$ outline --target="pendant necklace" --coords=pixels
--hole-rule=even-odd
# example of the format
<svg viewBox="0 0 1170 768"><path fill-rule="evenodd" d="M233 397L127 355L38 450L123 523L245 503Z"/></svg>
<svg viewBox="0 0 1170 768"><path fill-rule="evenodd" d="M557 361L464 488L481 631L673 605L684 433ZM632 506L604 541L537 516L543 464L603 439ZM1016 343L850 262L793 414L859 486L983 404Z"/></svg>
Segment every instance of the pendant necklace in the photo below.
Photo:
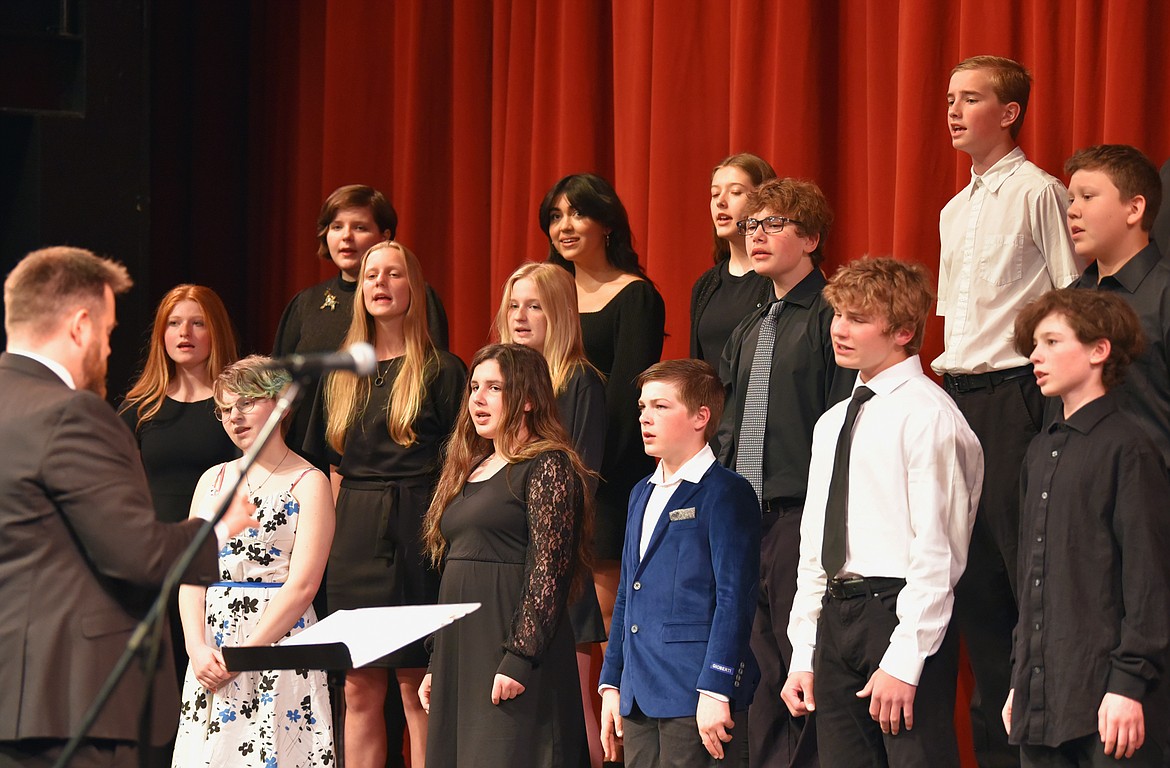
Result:
<svg viewBox="0 0 1170 768"><path fill-rule="evenodd" d="M286 447L286 452L280 461L273 470L271 470L264 480L253 489L246 473L244 478L247 488L249 497L253 499L253 502L259 506L259 500L258 491L272 478L275 473L283 464L292 450Z"/></svg>
<svg viewBox="0 0 1170 768"><path fill-rule="evenodd" d="M375 387L381 388L385 382L386 377L392 366L393 362L392 360L387 362L387 366L385 371L382 370L380 362L377 367L378 373L373 382Z"/></svg>

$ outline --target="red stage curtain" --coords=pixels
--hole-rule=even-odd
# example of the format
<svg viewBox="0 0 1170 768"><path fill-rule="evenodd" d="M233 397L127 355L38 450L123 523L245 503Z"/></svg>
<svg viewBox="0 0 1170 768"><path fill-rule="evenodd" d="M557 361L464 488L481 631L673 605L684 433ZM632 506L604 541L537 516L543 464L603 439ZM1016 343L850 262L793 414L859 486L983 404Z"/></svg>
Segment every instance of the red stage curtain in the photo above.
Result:
<svg viewBox="0 0 1170 768"><path fill-rule="evenodd" d="M544 259L548 245L537 224L536 206L548 187L566 172L595 171L612 179L630 212L639 254L668 303L666 356L686 355L690 285L709 262L708 181L713 163L732 152L753 151L769 159L781 174L812 178L825 189L838 218L827 243L827 269L864 254L890 254L937 268L937 212L968 179L969 163L950 147L945 128L945 91L950 67L969 54L992 53L1014 57L1030 67L1036 80L1020 142L1033 160L1059 177L1064 159L1077 147L1104 141L1134 143L1160 164L1170 152L1170 124L1163 107L1170 95L1169 6L1159 0L966 0L851 0L688 0L677 2L570 0L303 0L297 4L271 0L253 5L252 111L253 200L250 274L260 287L253 335L270 339L280 310L291 294L332 271L314 259L314 220L322 197L341 183L366 182L387 191L401 216L399 238L418 253L451 314L453 347L467 359L483 342L506 275L525 259ZM939 352L939 327L933 324L923 356Z"/></svg>
<svg viewBox="0 0 1170 768"><path fill-rule="evenodd" d="M393 0L265 0L251 5L253 34L251 134L255 194L252 202L249 275L257 289L254 338L270 339L281 309L294 292L331 274L332 268L315 260L314 220L326 193L343 183L369 183L387 192L401 216L399 238L416 251L450 312L452 348L466 360L485 342L504 278L522 261L546 257L547 241L537 224L537 204L554 181L568 172L594 171L613 180L629 211L639 253L667 302L667 357L687 354L689 287L710 262L709 177L714 162L733 152L752 151L770 160L781 174L810 178L824 187L838 218L827 243L827 270L863 254L892 254L937 269L937 212L969 179L969 162L951 148L945 128L945 94L950 68L967 55L990 53L1016 58L1031 69L1036 80L1020 141L1031 159L1058 176L1073 149L1100 142L1134 143L1160 165L1170 152L1170 52L1170 5L1160 0L735 0ZM940 352L938 322L928 331L925 360Z"/></svg>

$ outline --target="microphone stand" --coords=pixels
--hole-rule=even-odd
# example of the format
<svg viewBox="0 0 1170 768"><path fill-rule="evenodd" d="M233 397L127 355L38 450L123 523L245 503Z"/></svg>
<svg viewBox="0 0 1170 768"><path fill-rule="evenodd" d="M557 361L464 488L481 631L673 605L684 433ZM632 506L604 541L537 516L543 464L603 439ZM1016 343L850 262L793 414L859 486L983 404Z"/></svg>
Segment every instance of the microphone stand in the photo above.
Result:
<svg viewBox="0 0 1170 768"><path fill-rule="evenodd" d="M311 379L312 375L298 374L279 394L276 406L251 447L241 459L242 468L228 492L223 494L217 510L208 525L200 527L193 539L163 580L159 594L144 618L137 625L123 653L111 671L94 701L86 713L77 731L66 745L52 768L65 768L83 741L134 658L145 651L151 663L144 666L144 679L146 684L145 703L150 701L159 654L158 648L162 633L161 622L166 620L166 606L188 568L231 504L247 472L254 464L259 454L286 414L300 398L305 381ZM149 733L139 733L139 747L149 743ZM140 763L145 756L145 750L139 750Z"/></svg>

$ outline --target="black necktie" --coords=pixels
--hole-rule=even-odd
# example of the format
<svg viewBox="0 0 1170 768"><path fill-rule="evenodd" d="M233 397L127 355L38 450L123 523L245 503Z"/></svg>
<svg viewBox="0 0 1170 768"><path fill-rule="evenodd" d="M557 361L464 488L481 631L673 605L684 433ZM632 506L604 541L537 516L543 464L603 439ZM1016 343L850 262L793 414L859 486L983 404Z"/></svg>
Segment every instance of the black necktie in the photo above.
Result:
<svg viewBox="0 0 1170 768"><path fill-rule="evenodd" d="M873 391L864 386L859 386L854 391L853 396L847 408L845 419L838 437L833 468L827 497L821 561L828 578L835 578L844 564L846 557L846 534L850 456L853 430L862 405L875 395Z"/></svg>

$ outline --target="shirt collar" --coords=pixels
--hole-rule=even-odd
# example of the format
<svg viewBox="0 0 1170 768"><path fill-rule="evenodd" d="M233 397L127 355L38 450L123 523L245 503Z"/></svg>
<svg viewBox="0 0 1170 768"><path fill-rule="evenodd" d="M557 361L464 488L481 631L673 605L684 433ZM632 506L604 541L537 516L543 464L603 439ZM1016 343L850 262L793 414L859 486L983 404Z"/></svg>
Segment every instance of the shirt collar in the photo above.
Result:
<svg viewBox="0 0 1170 768"><path fill-rule="evenodd" d="M865 386L871 390L878 396L888 396L909 380L914 377L923 375L921 363L918 355L912 355L905 360L898 362L875 376L868 381L862 382L859 376L855 382L854 389L861 386Z"/></svg>
<svg viewBox="0 0 1170 768"><path fill-rule="evenodd" d="M34 352L9 346L7 350L8 353L23 356L35 360L51 370L70 388L76 390L76 386L73 378L69 371L62 364L57 361Z"/></svg>
<svg viewBox="0 0 1170 768"><path fill-rule="evenodd" d="M1136 292L1146 277L1162 259L1162 255L1155 241L1151 240L1147 246L1141 250L1121 267L1117 272L1106 278L1113 280L1131 294ZM1085 269L1083 279L1093 287L1097 287L1101 280L1098 263L1095 261Z"/></svg>
<svg viewBox="0 0 1170 768"><path fill-rule="evenodd" d="M1059 419L1053 422L1047 429L1050 434L1062 429L1066 430L1071 429L1083 434L1088 434L1104 418L1118 409L1116 398L1112 392L1107 392L1106 394L1082 406L1067 419Z"/></svg>
<svg viewBox="0 0 1170 768"><path fill-rule="evenodd" d="M819 267L814 266L813 270L807 275L782 298L777 300L807 308L826 285L826 280ZM766 314L768 304L763 310ZM774 286L772 296L774 297Z"/></svg>
<svg viewBox="0 0 1170 768"><path fill-rule="evenodd" d="M973 191L977 181L981 182L988 190L994 193L1027 161L1023 150L1017 146L982 174L976 174L972 168L972 182L969 188Z"/></svg>
<svg viewBox="0 0 1170 768"><path fill-rule="evenodd" d="M651 483L655 485L675 485L684 480L693 483L698 483L702 478L715 460L715 456L709 444L704 444L703 448L680 467L670 478L666 478L664 467L661 461L657 465L650 479Z"/></svg>

